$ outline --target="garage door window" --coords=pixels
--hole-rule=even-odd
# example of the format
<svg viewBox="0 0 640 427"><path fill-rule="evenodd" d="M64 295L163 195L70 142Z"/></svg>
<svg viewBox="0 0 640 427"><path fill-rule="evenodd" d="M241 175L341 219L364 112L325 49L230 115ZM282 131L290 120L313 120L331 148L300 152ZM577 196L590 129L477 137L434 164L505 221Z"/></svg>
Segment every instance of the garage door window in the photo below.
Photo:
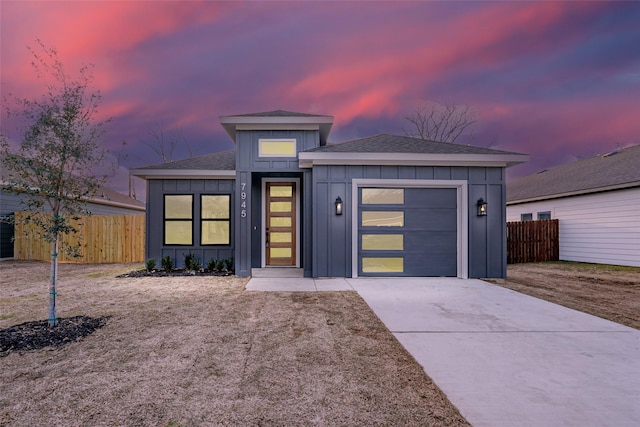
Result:
<svg viewBox="0 0 640 427"><path fill-rule="evenodd" d="M382 188L364 188L362 191L362 204L377 204L381 205L396 204L404 204L404 189Z"/></svg>
<svg viewBox="0 0 640 427"><path fill-rule="evenodd" d="M362 244L361 246L362 250L404 250L404 238L403 234L362 234Z"/></svg>
<svg viewBox="0 0 640 427"><path fill-rule="evenodd" d="M362 211L362 221L361 225L364 227L404 227L404 212L400 211Z"/></svg>
<svg viewBox="0 0 640 427"><path fill-rule="evenodd" d="M401 257L362 257L362 271L365 273L404 273L404 259Z"/></svg>

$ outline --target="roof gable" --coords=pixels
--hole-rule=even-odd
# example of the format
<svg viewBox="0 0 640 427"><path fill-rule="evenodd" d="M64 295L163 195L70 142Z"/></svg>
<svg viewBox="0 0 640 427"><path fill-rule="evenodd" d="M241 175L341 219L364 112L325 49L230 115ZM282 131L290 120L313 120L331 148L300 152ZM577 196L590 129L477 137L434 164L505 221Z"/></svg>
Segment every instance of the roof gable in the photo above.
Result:
<svg viewBox="0 0 640 427"><path fill-rule="evenodd" d="M512 203L560 197L634 186L640 186L640 145L635 145L609 153L575 161L538 172L507 184L507 201Z"/></svg>

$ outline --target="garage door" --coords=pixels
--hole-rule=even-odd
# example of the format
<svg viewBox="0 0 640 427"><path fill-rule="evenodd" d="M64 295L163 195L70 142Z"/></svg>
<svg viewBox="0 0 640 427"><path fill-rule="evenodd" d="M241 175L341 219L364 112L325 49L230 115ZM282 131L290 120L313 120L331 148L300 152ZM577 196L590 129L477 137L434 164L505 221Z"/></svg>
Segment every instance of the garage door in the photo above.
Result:
<svg viewBox="0 0 640 427"><path fill-rule="evenodd" d="M455 188L383 188L365 187L358 190L359 203L358 222L358 268L360 276L457 276L457 193Z"/></svg>

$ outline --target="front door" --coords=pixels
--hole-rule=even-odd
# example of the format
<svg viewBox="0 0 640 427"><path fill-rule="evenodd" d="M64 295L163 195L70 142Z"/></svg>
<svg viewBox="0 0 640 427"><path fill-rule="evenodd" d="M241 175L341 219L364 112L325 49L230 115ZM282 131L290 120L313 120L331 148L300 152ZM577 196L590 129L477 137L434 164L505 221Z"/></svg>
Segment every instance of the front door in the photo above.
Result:
<svg viewBox="0 0 640 427"><path fill-rule="evenodd" d="M265 253L267 266L296 266L296 182L266 182L266 196Z"/></svg>

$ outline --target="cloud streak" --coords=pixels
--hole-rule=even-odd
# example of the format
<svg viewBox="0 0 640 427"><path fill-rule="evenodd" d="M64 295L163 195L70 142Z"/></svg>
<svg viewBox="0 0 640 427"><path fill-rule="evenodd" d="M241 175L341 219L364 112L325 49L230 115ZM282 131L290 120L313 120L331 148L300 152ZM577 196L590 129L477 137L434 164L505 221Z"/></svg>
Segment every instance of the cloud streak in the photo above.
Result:
<svg viewBox="0 0 640 427"><path fill-rule="evenodd" d="M1 2L1 90L30 97L42 90L33 77L27 47L37 36L48 46L55 46L68 69L77 70L82 64L95 63L95 83L104 95L102 114L113 118L106 144L115 149L125 139L131 152L132 167L152 163L143 143L160 120L170 129L180 129L196 155L233 147L216 119L222 115L281 109L335 115L332 140L337 141L381 132L402 133L405 116L427 100L460 103L474 107L480 118L473 137L464 142L533 154L531 163L509 171L509 176L521 176L539 168L615 148L619 144L640 143L640 95L640 3L579 2L328 2L26 2ZM12 123L3 119L3 130Z"/></svg>

